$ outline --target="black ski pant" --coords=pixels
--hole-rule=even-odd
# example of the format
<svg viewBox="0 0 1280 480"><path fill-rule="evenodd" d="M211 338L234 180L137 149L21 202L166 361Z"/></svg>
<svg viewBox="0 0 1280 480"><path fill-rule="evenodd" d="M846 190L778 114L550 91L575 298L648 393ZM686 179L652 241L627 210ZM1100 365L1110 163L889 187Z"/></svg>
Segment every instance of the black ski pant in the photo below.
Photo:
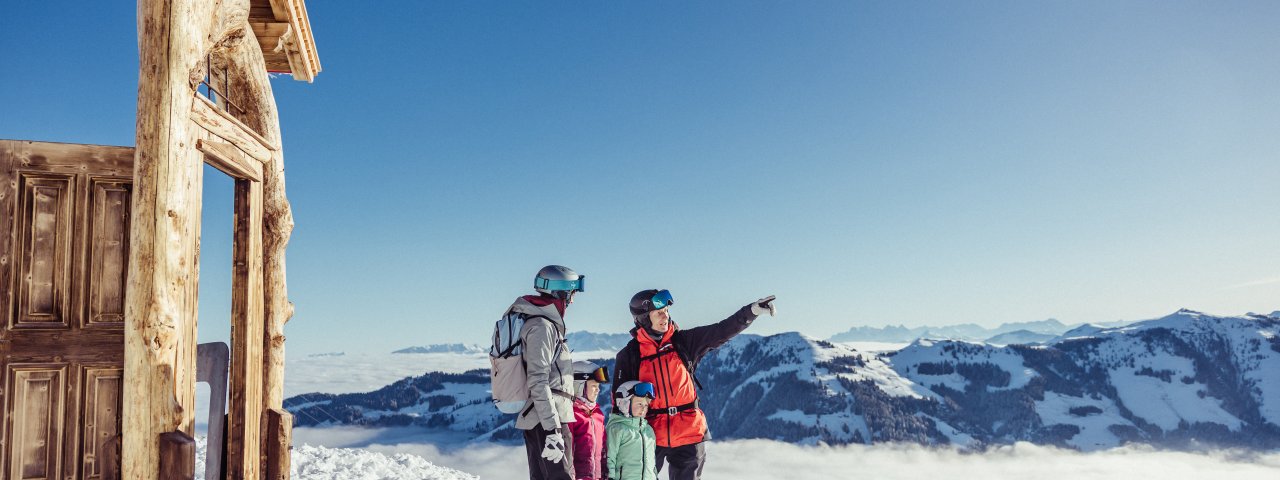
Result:
<svg viewBox="0 0 1280 480"><path fill-rule="evenodd" d="M669 480L700 480L705 460L705 450L704 441L695 444L673 447L656 446L656 471L660 473L664 465L664 461L670 463Z"/></svg>
<svg viewBox="0 0 1280 480"><path fill-rule="evenodd" d="M553 432L548 432L539 424L532 429L524 431L524 438L529 467L530 480L574 480L575 476L573 465L573 442L570 430L562 425ZM559 433L565 444L565 451L564 458L559 462L551 462L545 459L541 455L545 447L546 437L553 433Z"/></svg>

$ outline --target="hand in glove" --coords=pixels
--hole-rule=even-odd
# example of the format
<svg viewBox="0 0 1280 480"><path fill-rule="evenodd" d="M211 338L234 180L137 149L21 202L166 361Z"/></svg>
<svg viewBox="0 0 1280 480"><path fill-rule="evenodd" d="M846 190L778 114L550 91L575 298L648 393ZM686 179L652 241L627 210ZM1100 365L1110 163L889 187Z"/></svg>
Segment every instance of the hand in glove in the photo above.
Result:
<svg viewBox="0 0 1280 480"><path fill-rule="evenodd" d="M565 457L565 444L562 436L558 433L547 435L544 449L541 453L541 457L553 463L558 463Z"/></svg>
<svg viewBox="0 0 1280 480"><path fill-rule="evenodd" d="M776 316L776 307L774 304L775 296L771 295L761 299L750 305L751 309L753 315L760 316L767 312L771 316Z"/></svg>

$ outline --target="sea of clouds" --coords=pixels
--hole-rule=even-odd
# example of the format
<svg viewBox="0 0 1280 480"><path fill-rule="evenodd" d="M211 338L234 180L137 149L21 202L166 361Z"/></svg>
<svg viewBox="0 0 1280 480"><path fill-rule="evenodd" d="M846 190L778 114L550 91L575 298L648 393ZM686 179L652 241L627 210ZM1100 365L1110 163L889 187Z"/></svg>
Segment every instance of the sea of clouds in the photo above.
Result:
<svg viewBox="0 0 1280 480"><path fill-rule="evenodd" d="M703 477L708 480L726 479L753 480L788 478L821 479L868 478L913 480L951 478L1042 480L1059 478L1082 479L1155 478L1162 480L1219 478L1242 479L1280 479L1280 452L1263 453L1231 451L1196 453L1161 451L1135 446L1088 453L1022 443L979 453L968 453L946 448L932 448L909 444L861 446L802 446L767 440L739 440L708 443L708 458ZM297 429L294 438L295 444L320 443L335 447L356 447L386 454L408 454L420 456L434 464L478 475L482 479L502 480L528 478L523 445L469 444L459 438L416 439L409 430L317 429Z"/></svg>

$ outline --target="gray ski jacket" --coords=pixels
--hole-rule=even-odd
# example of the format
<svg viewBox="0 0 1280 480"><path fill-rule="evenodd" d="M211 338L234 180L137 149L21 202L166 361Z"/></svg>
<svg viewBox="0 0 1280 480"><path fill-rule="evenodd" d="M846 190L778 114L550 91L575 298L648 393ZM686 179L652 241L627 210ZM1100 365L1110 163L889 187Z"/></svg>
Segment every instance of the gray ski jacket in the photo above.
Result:
<svg viewBox="0 0 1280 480"><path fill-rule="evenodd" d="M573 376L572 362L565 338L565 327L564 322L555 305L550 304L539 306L522 297L511 306L512 311L527 315L520 332L522 355L525 365L530 396L529 405L518 415L515 425L517 429L528 430L539 424L548 432L553 432L563 424L573 422L572 401Z"/></svg>

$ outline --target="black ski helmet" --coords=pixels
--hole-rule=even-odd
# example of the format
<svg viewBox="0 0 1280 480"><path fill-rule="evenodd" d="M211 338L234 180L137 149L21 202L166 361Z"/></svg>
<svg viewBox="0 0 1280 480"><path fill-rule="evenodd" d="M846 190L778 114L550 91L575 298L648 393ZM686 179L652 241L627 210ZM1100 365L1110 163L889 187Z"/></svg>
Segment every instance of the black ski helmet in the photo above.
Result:
<svg viewBox="0 0 1280 480"><path fill-rule="evenodd" d="M632 298L629 303L629 310L633 317L633 322L638 326L646 328L650 326L648 313L655 310L652 300L653 296L659 293L661 290L653 289L639 291Z"/></svg>

